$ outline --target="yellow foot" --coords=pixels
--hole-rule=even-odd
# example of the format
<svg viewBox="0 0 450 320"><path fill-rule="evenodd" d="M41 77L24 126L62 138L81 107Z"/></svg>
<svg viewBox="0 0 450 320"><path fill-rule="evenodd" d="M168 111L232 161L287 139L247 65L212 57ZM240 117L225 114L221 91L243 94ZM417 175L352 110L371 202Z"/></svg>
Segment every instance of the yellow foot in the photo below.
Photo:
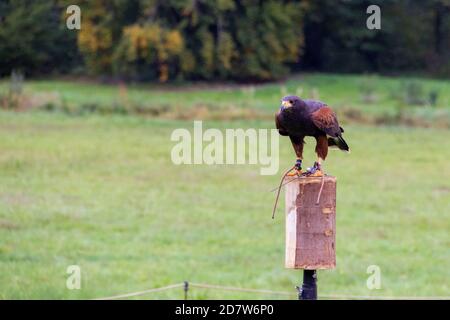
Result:
<svg viewBox="0 0 450 320"><path fill-rule="evenodd" d="M301 175L302 173L302 171L301 170L293 169L292 170L288 172L286 176L294 176Z"/></svg>
<svg viewBox="0 0 450 320"><path fill-rule="evenodd" d="M321 170L317 170L313 173L308 175L308 176L313 177L321 177L323 176L323 172Z"/></svg>

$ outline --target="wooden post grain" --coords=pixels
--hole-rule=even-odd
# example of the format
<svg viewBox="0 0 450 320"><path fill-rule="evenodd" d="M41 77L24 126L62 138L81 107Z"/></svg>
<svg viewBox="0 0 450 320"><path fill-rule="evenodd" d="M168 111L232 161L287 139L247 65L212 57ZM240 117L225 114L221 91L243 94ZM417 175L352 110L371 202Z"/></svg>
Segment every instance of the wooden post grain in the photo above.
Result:
<svg viewBox="0 0 450 320"><path fill-rule="evenodd" d="M289 268L310 270L335 268L336 264L335 246L336 220L336 178L331 176L325 176L322 182L322 177L301 177L285 185L286 221L286 250L285 267ZM319 193L321 188L323 182L323 187L319 202L317 203ZM292 179L291 176L285 179Z"/></svg>

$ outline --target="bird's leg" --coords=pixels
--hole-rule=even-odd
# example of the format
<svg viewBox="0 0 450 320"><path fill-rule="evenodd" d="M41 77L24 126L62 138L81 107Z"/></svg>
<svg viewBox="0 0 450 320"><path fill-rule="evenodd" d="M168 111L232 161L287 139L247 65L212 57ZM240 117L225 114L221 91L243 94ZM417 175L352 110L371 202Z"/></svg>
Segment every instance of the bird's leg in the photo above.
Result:
<svg viewBox="0 0 450 320"><path fill-rule="evenodd" d="M305 137L291 136L290 135L290 139L295 151L297 158L294 168L286 175L290 176L297 176L301 175L303 154L304 138Z"/></svg>
<svg viewBox="0 0 450 320"><path fill-rule="evenodd" d="M292 176L301 175L302 173L302 160L301 158L297 158L294 168L286 175L288 176Z"/></svg>
<svg viewBox="0 0 450 320"><path fill-rule="evenodd" d="M321 162L326 158L328 151L328 140L326 135L320 135L316 137L315 137L317 142L315 150L317 154L318 158L318 159L314 164L312 168L308 168L308 169L305 175L318 177L323 176L322 168L321 166Z"/></svg>

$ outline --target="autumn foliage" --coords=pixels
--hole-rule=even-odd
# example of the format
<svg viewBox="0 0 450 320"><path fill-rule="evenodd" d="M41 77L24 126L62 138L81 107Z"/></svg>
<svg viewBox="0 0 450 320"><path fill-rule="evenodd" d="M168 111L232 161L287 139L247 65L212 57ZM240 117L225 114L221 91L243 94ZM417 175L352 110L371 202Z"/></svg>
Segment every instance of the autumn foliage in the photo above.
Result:
<svg viewBox="0 0 450 320"><path fill-rule="evenodd" d="M289 73L301 70L311 70L333 72L425 72L445 76L450 75L450 5L447 0L413 1L388 1L284 0L111 0L3 0L0 4L0 75L9 75L13 69L22 70L25 74L38 75L54 73L71 73L106 78L142 81L213 80L264 81L282 78ZM81 30L69 30L65 27L66 7L73 4L81 7ZM366 27L367 7L373 4L381 6L382 18L381 30L370 30Z"/></svg>

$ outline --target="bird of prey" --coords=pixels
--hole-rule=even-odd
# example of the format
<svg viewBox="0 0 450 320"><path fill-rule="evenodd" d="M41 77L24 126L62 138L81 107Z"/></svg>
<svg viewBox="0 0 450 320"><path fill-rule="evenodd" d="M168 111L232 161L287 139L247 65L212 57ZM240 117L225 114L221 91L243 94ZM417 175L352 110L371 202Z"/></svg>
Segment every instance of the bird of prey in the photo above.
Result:
<svg viewBox="0 0 450 320"><path fill-rule="evenodd" d="M275 117L276 127L280 135L285 136L289 136L295 151L297 159L294 169L287 174L291 176L302 174L302 165L303 155L304 137L311 136L316 139L316 145L315 150L317 154L318 158L314 165L305 172L304 175L315 176L323 176L321 162L326 159L329 147L334 147L349 152L349 148L342 136L344 129L340 127L335 113L326 104L319 101L309 100L304 100L296 96L286 96L281 101L281 106Z"/></svg>

